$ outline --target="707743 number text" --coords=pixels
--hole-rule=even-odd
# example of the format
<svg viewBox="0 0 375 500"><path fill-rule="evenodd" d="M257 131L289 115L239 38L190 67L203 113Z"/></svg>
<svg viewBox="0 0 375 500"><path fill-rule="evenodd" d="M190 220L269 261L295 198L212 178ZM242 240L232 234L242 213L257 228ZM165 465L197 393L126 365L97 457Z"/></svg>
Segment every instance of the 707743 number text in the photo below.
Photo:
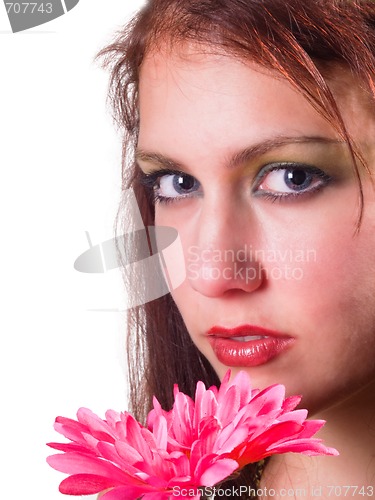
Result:
<svg viewBox="0 0 375 500"><path fill-rule="evenodd" d="M352 497L356 496L356 498L360 496L363 497L374 497L374 486L328 486L328 497Z"/></svg>
<svg viewBox="0 0 375 500"><path fill-rule="evenodd" d="M6 3L6 6L8 14L12 11L16 14L20 14L20 13L24 14L28 12L32 14L37 13L44 13L48 14L52 13L52 3L44 3L34 2L32 3Z"/></svg>

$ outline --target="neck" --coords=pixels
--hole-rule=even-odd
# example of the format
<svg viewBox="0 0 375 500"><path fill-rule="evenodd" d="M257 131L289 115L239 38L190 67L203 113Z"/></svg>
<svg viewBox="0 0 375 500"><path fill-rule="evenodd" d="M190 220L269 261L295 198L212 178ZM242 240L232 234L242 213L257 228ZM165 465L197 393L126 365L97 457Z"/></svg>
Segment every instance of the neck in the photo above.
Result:
<svg viewBox="0 0 375 500"><path fill-rule="evenodd" d="M261 488L274 489L276 494L275 498L282 498L281 490L287 490L294 491L295 497L301 496L308 499L313 498L346 497L362 499L375 495L375 382L352 397L329 409L314 415L314 419L323 419L327 422L317 437L322 438L327 446L334 447L341 453L339 457L329 457L325 456L311 457L291 453L272 457L266 468L261 483Z"/></svg>

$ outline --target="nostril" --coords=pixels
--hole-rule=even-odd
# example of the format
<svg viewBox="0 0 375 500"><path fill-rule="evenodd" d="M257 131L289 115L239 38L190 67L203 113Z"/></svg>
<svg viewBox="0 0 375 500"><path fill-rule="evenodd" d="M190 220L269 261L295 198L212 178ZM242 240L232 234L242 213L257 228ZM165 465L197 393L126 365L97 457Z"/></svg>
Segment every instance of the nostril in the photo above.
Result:
<svg viewBox="0 0 375 500"><path fill-rule="evenodd" d="M222 261L214 261L208 262L204 261L196 261L188 263L187 268L187 277L193 289L207 296L216 296L224 293L230 290L240 290L248 292L252 292L259 288L264 278L262 267L259 261L248 261L242 262L235 260L234 262Z"/></svg>

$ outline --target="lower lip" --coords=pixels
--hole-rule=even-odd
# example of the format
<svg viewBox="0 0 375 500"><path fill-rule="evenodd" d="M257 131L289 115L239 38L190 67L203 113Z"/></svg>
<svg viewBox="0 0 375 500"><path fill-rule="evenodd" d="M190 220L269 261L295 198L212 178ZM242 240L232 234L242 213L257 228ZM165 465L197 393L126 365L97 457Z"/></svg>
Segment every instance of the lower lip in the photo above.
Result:
<svg viewBox="0 0 375 500"><path fill-rule="evenodd" d="M290 338L286 338L266 337L262 339L254 340L243 342L222 337L210 336L209 341L214 352L219 361L225 365L233 367L256 367L267 363L280 355L290 347L294 339Z"/></svg>

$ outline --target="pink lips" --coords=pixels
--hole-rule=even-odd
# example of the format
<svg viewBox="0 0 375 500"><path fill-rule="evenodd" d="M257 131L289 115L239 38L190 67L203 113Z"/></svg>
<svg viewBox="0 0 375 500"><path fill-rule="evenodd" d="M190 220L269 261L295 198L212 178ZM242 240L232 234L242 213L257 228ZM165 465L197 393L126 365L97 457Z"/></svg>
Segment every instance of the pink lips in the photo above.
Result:
<svg viewBox="0 0 375 500"><path fill-rule="evenodd" d="M212 327L207 333L208 339L215 354L219 361L227 366L238 367L253 367L262 365L270 361L284 352L289 348L294 341L292 337L273 331L251 325L242 325L234 328L226 328L217 326Z"/></svg>

